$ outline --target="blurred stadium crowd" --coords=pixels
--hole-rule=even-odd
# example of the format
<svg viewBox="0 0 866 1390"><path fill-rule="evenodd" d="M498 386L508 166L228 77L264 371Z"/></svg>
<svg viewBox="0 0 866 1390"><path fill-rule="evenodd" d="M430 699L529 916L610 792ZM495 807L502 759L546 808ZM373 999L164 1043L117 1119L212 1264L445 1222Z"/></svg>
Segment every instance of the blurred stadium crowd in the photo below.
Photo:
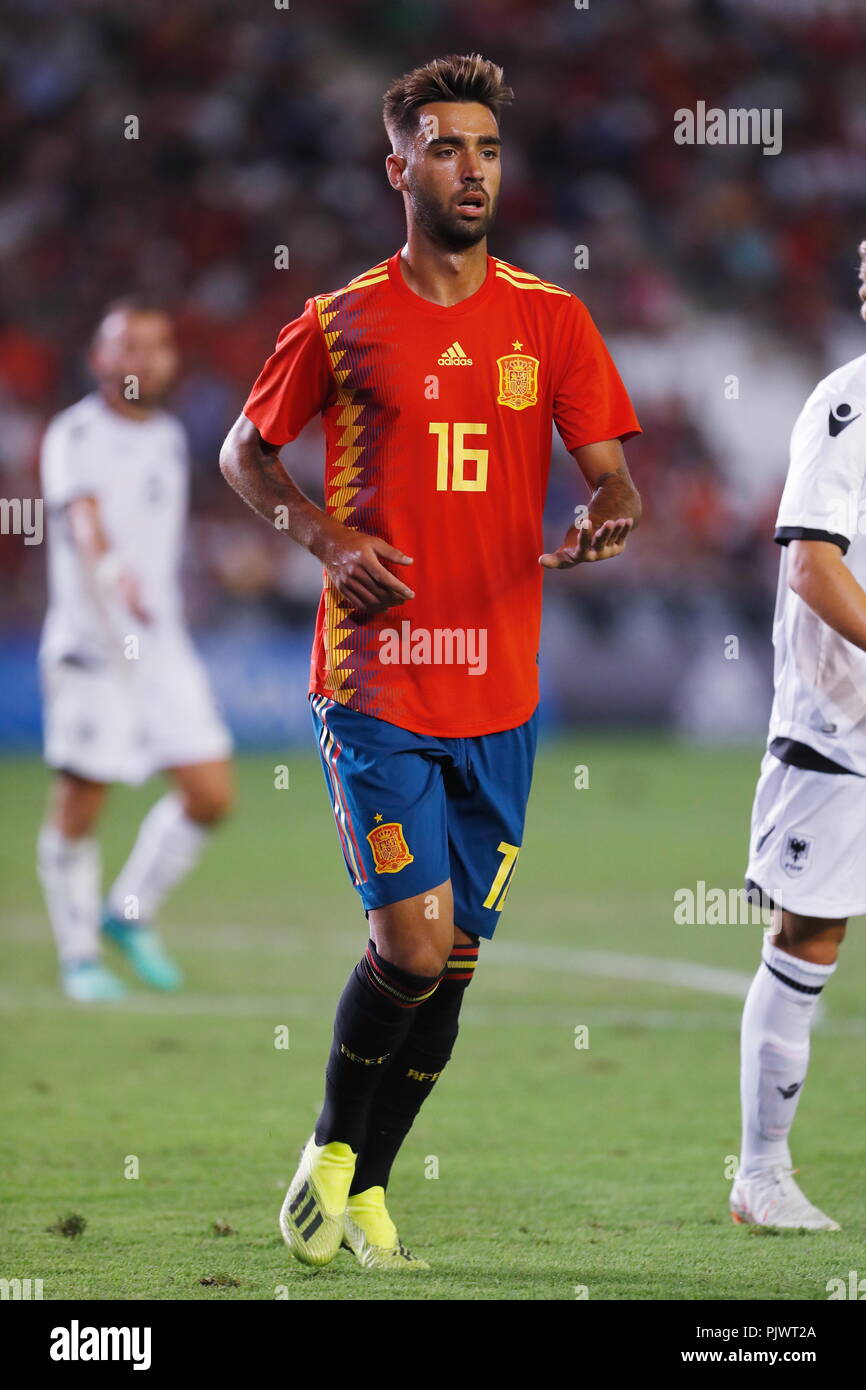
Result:
<svg viewBox="0 0 866 1390"><path fill-rule="evenodd" d="M312 293L334 289L403 244L402 202L385 184L381 94L393 76L438 54L479 50L503 65L517 102L504 116L504 188L492 252L572 290L586 301L612 349L645 430L627 453L645 502L645 523L621 561L547 578L543 666L550 717L674 723L700 734L749 732L764 725L769 699L769 626L777 558L771 535L792 421L819 376L866 349L866 327L857 319L857 243L866 233L866 10L840 0L593 0L581 11L568 0L333 0L284 8L243 0L82 0L59 9L50 0L19 0L4 6L0 49L0 494L38 497L38 443L48 417L89 389L83 353L102 303L132 289L154 294L175 313L186 365L172 404L189 430L195 465L188 571L191 619L209 642L240 632L303 652L321 579L317 563L245 511L218 474L218 448L279 331ZM685 146L674 143L674 112L703 100L708 106L782 109L783 152L769 157L757 146ZM0 536L0 628L22 650L30 650L45 600L42 549ZM558 544L584 490L557 438L547 517L550 544ZM320 499L322 444L317 421L285 455L302 485ZM720 654L725 634L739 635L741 661L729 672ZM290 269L275 269L275 246L288 246ZM138 117L138 139L123 136L130 115ZM579 246L588 249L588 269L574 267Z"/></svg>

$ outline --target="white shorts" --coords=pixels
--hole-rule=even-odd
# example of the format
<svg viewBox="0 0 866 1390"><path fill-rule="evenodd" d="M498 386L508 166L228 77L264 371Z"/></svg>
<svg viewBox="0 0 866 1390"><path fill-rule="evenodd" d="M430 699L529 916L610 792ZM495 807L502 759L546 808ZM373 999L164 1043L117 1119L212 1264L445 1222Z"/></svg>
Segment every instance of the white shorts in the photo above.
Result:
<svg viewBox="0 0 866 1390"><path fill-rule="evenodd" d="M750 854L746 877L756 883L778 906L802 915L835 920L866 913L866 779L855 775L823 773L787 765L767 751L763 759L752 812Z"/></svg>
<svg viewBox="0 0 866 1390"><path fill-rule="evenodd" d="M161 641L157 652L144 659L94 667L50 660L41 664L45 761L51 769L66 770L96 782L139 784L159 770L221 760L231 755L232 738L216 707L203 664L185 633Z"/></svg>

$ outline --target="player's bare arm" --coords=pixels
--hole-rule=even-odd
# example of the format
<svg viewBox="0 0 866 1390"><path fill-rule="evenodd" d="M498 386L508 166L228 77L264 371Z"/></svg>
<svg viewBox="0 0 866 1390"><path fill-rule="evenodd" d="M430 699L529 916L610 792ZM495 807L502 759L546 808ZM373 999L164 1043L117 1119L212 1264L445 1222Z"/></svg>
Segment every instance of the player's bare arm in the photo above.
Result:
<svg viewBox="0 0 866 1390"><path fill-rule="evenodd" d="M842 637L862 650L866 650L866 593L844 562L840 548L834 542L817 540L795 540L789 543L788 585L818 617Z"/></svg>
<svg viewBox="0 0 866 1390"><path fill-rule="evenodd" d="M414 592L386 568L382 561L402 565L410 565L413 560L381 538L347 527L326 513L303 494L280 461L277 448L264 440L256 427L242 413L227 437L220 454L220 470L228 483L250 507L270 523L276 525L319 559L334 585L354 608L365 614L377 614L415 597Z"/></svg>
<svg viewBox="0 0 866 1390"><path fill-rule="evenodd" d="M640 497L630 476L620 440L614 439L581 446L572 452L592 492L587 516L579 526L571 525L564 542L556 551L542 555L538 561L544 567L557 569L570 568L577 564L613 558L622 553L630 533L639 522L642 510Z"/></svg>
<svg viewBox="0 0 866 1390"><path fill-rule="evenodd" d="M67 512L73 542L99 591L118 600L139 620L146 623L152 619L143 605L138 578L120 560L112 550L102 522L98 500L93 497L74 498L68 505Z"/></svg>

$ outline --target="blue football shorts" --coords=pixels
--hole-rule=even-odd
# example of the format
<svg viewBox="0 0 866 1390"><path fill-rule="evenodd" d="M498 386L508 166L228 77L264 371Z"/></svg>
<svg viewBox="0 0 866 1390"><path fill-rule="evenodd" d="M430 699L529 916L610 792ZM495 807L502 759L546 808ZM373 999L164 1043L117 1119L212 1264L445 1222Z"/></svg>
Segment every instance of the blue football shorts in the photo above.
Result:
<svg viewBox="0 0 866 1390"><path fill-rule="evenodd" d="M347 708L324 696L313 694L309 699L326 785L348 873L367 911L431 891L450 878L453 887L455 924L469 934L492 938L519 856L537 741L538 709L524 724L509 730L468 738L438 738L414 732Z"/></svg>

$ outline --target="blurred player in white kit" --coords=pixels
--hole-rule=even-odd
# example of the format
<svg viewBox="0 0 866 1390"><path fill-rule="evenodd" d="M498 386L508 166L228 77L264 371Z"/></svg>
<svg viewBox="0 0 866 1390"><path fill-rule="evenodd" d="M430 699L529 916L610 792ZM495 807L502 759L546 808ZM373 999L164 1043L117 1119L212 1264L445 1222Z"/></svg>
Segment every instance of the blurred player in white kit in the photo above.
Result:
<svg viewBox="0 0 866 1390"><path fill-rule="evenodd" d="M41 467L49 543L49 600L40 649L45 759L55 774L47 811L38 839L38 869L59 955L62 988L69 997L86 1003L122 998L127 987L101 960L101 940L108 940L126 956L138 976L156 989L177 990L182 976L151 924L165 895L197 862L213 826L227 814L232 796L229 732L217 711L204 669L185 628L179 579L188 489L188 453L182 424L159 405L177 376L178 356L170 317L146 302L128 298L108 307L96 332L88 361L98 389L53 418L44 437ZM126 863L103 901L99 846L93 834L111 783L139 784L159 770L167 773L171 788L147 813Z"/></svg>

